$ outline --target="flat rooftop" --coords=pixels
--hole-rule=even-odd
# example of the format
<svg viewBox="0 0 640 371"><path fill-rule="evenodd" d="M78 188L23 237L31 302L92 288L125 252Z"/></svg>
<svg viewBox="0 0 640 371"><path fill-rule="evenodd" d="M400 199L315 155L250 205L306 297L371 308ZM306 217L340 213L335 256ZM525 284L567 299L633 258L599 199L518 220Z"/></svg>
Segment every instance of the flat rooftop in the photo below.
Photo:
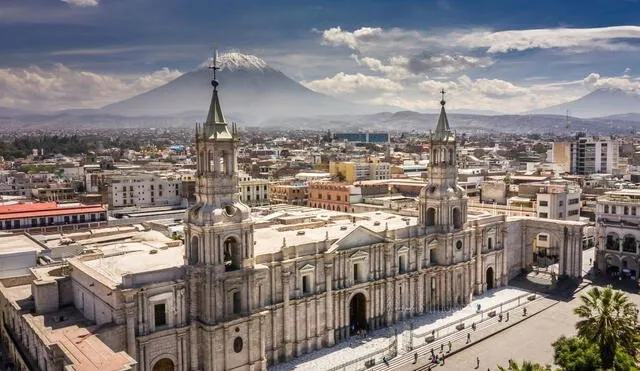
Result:
<svg viewBox="0 0 640 371"><path fill-rule="evenodd" d="M278 224L254 230L254 239L257 243L255 249L255 255L268 254L280 251L283 245L283 238L288 247L323 241L328 237L329 240L338 240L346 236L359 226L361 226L378 233L382 233L388 225L388 230L395 230L417 225L417 217L407 217L384 212L375 212L351 214L322 210L305 223L322 222L326 224L315 228L307 227L296 229L290 229L296 225L284 225ZM337 214L346 217L341 219L334 219ZM350 218L354 216L357 220L354 224Z"/></svg>
<svg viewBox="0 0 640 371"><path fill-rule="evenodd" d="M163 249L153 249L141 244L134 246L140 249L136 251L128 251L121 254L104 257L93 260L83 261L83 263L103 275L117 285L122 283L122 277L125 275L165 269L184 265L184 246L174 247ZM152 249L156 252L152 254Z"/></svg>
<svg viewBox="0 0 640 371"><path fill-rule="evenodd" d="M27 236L23 234L10 234L4 235L0 234L0 255L10 254L33 251L36 252L43 250L43 247L38 243Z"/></svg>

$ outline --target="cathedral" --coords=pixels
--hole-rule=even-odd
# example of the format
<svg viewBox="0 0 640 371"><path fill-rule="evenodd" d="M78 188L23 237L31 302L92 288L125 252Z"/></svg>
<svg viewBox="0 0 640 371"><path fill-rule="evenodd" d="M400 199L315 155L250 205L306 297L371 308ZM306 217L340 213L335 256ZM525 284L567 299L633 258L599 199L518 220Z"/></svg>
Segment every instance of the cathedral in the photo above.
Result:
<svg viewBox="0 0 640 371"><path fill-rule="evenodd" d="M189 355L177 360L180 369L203 370L241 369L256 370L342 341L361 329L374 330L432 310L469 303L473 295L507 283L507 264L504 247L506 227L504 217L468 218L467 201L464 191L457 183L456 137L448 122L443 95L439 120L430 140L432 164L429 170L429 185L422 190L419 200L419 218L403 218L389 214L351 216L353 221L328 223L317 230L278 231L255 227L249 208L239 200L237 155L239 139L236 127L226 123L218 94L218 83L214 78L212 99L206 123L196 128L197 174L197 202L188 212L185 231L187 308L189 321L188 335L178 347Z"/></svg>

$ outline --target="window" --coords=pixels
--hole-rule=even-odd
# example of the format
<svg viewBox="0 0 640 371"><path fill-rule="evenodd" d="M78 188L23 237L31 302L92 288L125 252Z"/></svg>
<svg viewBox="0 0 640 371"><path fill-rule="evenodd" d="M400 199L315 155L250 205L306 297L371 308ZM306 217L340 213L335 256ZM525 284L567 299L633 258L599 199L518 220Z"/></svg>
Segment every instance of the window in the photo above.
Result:
<svg viewBox="0 0 640 371"><path fill-rule="evenodd" d="M311 292L311 284L310 279L312 278L308 275L303 275L302 278L302 290L303 294L310 294Z"/></svg>
<svg viewBox="0 0 640 371"><path fill-rule="evenodd" d="M399 274L403 274L407 271L406 262L406 256L403 255L398 257Z"/></svg>
<svg viewBox="0 0 640 371"><path fill-rule="evenodd" d="M341 201L341 196L339 195L337 195L337 201Z"/></svg>
<svg viewBox="0 0 640 371"><path fill-rule="evenodd" d="M165 302L160 304L155 304L154 307L154 321L155 327L159 327L164 326L167 324L166 311L166 306Z"/></svg>
<svg viewBox="0 0 640 371"><path fill-rule="evenodd" d="M491 237L488 238L488 244L487 242L488 249L492 249L493 247L493 243L491 242L493 242Z"/></svg>
<svg viewBox="0 0 640 371"><path fill-rule="evenodd" d="M625 206L623 210L624 215L629 215L629 207L627 206Z"/></svg>
<svg viewBox="0 0 640 371"><path fill-rule="evenodd" d="M579 211L577 210L571 210L569 211L568 211L567 215L571 216L578 215Z"/></svg>
<svg viewBox="0 0 640 371"><path fill-rule="evenodd" d="M539 213L539 217L542 218L548 218L548 213Z"/></svg>
<svg viewBox="0 0 640 371"><path fill-rule="evenodd" d="M548 206L548 201L539 201L539 206L543 206L544 207Z"/></svg>
<svg viewBox="0 0 640 371"><path fill-rule="evenodd" d="M540 241L544 241L543 242L548 240L548 235L542 234L541 233L538 237L539 242Z"/></svg>
<svg viewBox="0 0 640 371"><path fill-rule="evenodd" d="M563 214L561 211L559 214L559 218L562 219L563 218Z"/></svg>
<svg viewBox="0 0 640 371"><path fill-rule="evenodd" d="M610 206L606 205L604 207L604 213L609 213L609 207Z"/></svg>
<svg viewBox="0 0 640 371"><path fill-rule="evenodd" d="M33 218L32 220L31 218L31 225L32 227L37 226L37 219Z"/></svg>
<svg viewBox="0 0 640 371"><path fill-rule="evenodd" d="M233 304L232 313L235 314L240 314L241 312L241 299L240 292L237 291L233 293Z"/></svg>
<svg viewBox="0 0 640 371"><path fill-rule="evenodd" d="M563 203L564 204L562 200L560 200L559 203L560 208L562 205L563 207Z"/></svg>
<svg viewBox="0 0 640 371"><path fill-rule="evenodd" d="M573 198L575 199L570 199L568 203L568 204L573 205L577 204L579 203L579 199L577 198Z"/></svg>
<svg viewBox="0 0 640 371"><path fill-rule="evenodd" d="M612 206L611 208L611 212L612 214L616 214L616 206Z"/></svg>

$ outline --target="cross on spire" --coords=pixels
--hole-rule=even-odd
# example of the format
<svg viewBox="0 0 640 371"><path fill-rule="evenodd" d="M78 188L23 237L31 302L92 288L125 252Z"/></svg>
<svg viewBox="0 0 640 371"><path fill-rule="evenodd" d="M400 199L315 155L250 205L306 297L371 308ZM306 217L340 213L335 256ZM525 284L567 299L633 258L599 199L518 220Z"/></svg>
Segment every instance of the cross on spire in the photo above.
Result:
<svg viewBox="0 0 640 371"><path fill-rule="evenodd" d="M216 71L221 69L219 68L217 64L217 48L214 52L213 61L212 65L208 68L213 70L213 79L211 83L214 88L214 90L217 90L217 87L219 84L216 78Z"/></svg>
<svg viewBox="0 0 640 371"><path fill-rule="evenodd" d="M445 100L445 96L446 92L443 87L440 93L441 93L441 97L442 96L440 104L443 106L444 106L446 102Z"/></svg>

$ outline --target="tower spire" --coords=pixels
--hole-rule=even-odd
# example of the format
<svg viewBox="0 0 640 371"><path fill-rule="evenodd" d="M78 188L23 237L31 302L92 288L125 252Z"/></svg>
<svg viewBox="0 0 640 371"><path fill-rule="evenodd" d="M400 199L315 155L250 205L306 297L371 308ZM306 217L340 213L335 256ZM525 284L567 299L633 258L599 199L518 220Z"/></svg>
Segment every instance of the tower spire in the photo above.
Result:
<svg viewBox="0 0 640 371"><path fill-rule="evenodd" d="M436 139L446 139L449 135L451 131L448 121L445 109L445 103L446 105L445 96L446 92L443 88L440 92L441 94L441 99L440 103L441 105L441 109L436 128L434 132Z"/></svg>
<svg viewBox="0 0 640 371"><path fill-rule="evenodd" d="M211 84L213 87L213 91L212 98L206 122L207 125L226 124L219 99L218 94L217 88L219 85L216 72L221 69L217 63L217 50L216 50L213 57L213 62L209 69L213 70L213 78Z"/></svg>

